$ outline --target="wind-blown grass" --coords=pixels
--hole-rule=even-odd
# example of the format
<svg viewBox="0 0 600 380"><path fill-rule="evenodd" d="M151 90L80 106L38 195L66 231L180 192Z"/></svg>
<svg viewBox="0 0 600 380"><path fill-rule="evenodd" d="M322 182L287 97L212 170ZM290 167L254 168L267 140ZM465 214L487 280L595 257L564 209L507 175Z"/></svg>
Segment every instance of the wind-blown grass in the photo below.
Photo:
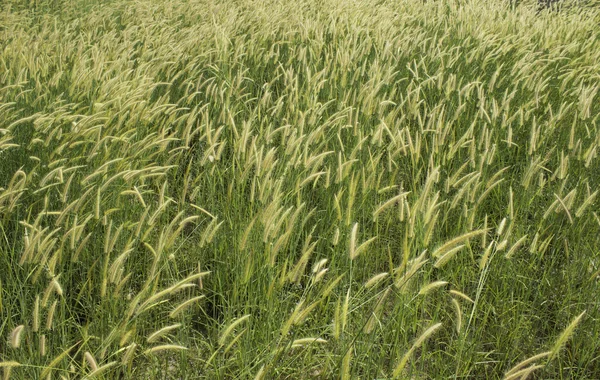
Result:
<svg viewBox="0 0 600 380"><path fill-rule="evenodd" d="M0 332L0 367L9 378L167 378L180 379L389 378L599 378L600 219L597 196L600 183L600 9L583 4L539 12L535 3L514 6L496 1L445 0L425 2L402 0L197 1L193 0L33 1L10 0L0 12Z"/></svg>

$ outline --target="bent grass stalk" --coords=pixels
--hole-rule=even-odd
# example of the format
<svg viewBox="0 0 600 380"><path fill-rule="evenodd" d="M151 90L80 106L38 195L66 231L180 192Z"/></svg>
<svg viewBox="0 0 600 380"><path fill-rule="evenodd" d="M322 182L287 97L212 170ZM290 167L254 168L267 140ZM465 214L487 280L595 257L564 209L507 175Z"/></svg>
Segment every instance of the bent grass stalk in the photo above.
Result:
<svg viewBox="0 0 600 380"><path fill-rule="evenodd" d="M438 330L442 325L442 323L438 323L431 326L422 333L415 341L411 347L403 356L399 362L394 369L393 374L393 378L400 378L406 365L410 359L415 350L418 348Z"/></svg>
<svg viewBox="0 0 600 380"><path fill-rule="evenodd" d="M554 359L558 356L559 352L570 338L586 313L586 311L584 311L573 319L569 325L565 328L556 341L554 345L550 351L548 358L549 361Z"/></svg>

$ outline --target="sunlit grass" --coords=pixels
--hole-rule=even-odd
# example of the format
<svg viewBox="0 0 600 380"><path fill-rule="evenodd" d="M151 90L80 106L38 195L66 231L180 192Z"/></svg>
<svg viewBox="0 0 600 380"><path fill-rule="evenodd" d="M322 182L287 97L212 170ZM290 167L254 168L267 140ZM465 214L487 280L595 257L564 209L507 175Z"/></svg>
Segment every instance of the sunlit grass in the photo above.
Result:
<svg viewBox="0 0 600 380"><path fill-rule="evenodd" d="M600 212L598 208L600 128L600 8L582 2L540 12L536 4L453 0L418 2L405 0L195 1L188 0L10 1L0 12L0 324L0 366L6 378L92 378L255 379L554 378L599 378Z"/></svg>

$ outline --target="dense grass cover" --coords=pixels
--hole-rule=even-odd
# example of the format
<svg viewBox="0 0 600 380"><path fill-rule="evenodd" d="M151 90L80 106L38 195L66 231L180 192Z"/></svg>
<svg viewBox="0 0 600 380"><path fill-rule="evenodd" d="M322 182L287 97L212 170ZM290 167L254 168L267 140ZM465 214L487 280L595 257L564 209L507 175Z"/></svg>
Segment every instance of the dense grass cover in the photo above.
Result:
<svg viewBox="0 0 600 380"><path fill-rule="evenodd" d="M598 206L600 179L600 9L581 6L538 12L536 4L507 5L502 2L382 0L222 0L123 0L113 2L7 1L0 14L0 365L8 379L56 378L289 379L600 378L600 212Z"/></svg>

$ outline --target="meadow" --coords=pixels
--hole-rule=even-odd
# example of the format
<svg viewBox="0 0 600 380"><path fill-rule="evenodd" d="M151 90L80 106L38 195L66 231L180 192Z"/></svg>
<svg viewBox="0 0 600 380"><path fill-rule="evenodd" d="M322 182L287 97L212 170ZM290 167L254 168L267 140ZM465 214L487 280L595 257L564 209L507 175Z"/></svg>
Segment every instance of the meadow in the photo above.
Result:
<svg viewBox="0 0 600 380"><path fill-rule="evenodd" d="M600 379L600 5L565 1L556 9L540 10L535 1L461 0L418 1L408 0L5 0L0 7L0 374L9 379Z"/></svg>

